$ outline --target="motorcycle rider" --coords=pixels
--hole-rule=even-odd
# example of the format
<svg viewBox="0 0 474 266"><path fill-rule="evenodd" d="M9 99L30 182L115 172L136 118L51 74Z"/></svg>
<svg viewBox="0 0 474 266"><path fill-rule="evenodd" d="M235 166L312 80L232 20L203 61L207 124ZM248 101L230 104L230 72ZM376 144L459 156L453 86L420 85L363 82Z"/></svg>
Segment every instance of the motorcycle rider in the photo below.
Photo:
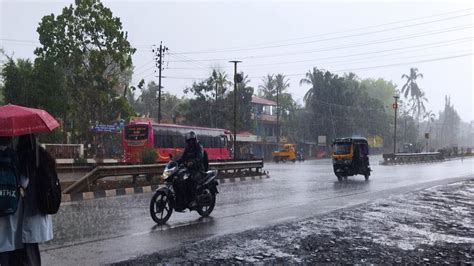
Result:
<svg viewBox="0 0 474 266"><path fill-rule="evenodd" d="M188 202L192 202L189 205L192 207L196 205L195 198L197 182L201 176L201 173L204 169L204 151L202 146L199 142L196 134L193 130L185 134L186 147L180 159L176 160L178 164L184 164L189 172L189 176L187 180L185 180L185 185Z"/></svg>

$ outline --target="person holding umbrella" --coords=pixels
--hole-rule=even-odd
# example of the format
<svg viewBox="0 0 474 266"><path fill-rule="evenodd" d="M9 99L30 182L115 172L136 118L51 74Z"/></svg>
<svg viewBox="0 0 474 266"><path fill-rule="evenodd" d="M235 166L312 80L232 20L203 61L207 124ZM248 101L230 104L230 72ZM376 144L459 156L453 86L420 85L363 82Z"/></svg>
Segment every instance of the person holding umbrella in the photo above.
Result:
<svg viewBox="0 0 474 266"><path fill-rule="evenodd" d="M39 146L34 133L46 132L50 131L59 125L53 117L43 110L12 105L0 106L0 145L12 147L12 137L18 136L18 142L15 152L15 157L17 161L18 185L18 194L20 195L16 212L12 214L0 216L0 265L41 265L41 259L38 244L53 239L52 216L39 209L38 195L46 192L38 190L40 182L38 176L39 169L44 168L55 173L55 160Z"/></svg>

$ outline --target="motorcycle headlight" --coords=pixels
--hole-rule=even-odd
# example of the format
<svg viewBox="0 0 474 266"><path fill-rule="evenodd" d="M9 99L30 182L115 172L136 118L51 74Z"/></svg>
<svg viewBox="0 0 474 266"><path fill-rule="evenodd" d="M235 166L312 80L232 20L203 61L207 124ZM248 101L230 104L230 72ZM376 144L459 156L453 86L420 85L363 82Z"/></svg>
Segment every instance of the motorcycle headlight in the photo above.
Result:
<svg viewBox="0 0 474 266"><path fill-rule="evenodd" d="M171 173L168 171L164 171L161 177L162 180L166 180L170 175Z"/></svg>

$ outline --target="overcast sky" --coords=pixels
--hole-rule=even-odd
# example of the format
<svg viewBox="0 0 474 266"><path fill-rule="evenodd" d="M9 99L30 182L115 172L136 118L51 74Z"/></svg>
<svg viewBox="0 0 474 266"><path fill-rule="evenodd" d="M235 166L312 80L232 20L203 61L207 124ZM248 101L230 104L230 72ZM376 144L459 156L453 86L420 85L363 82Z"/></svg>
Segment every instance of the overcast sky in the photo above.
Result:
<svg viewBox="0 0 474 266"><path fill-rule="evenodd" d="M134 85L143 77L146 81L155 80L154 56L151 50L152 44L159 45L160 41L169 48L169 54L165 55L164 90L181 96L185 87L208 76L213 67L219 67L231 76L233 67L228 60L242 60L238 68L250 77L251 85L257 89L263 76L269 73L283 73L289 78L291 86L289 90L300 103L309 86L300 86L299 81L310 68L317 67L339 74L352 71L360 78L383 78L401 86L403 82L401 75L409 72L410 67L417 67L424 76L419 82L429 101L427 108L437 113L444 107L444 95L451 95L451 101L464 121L474 120L473 63L473 4L469 1L366 2L278 1L103 1L120 19L132 45L138 49L132 60L135 66ZM0 46L16 58L33 58L33 49L39 45L36 29L42 16L53 13L59 14L62 8L73 1L10 1L0 0Z"/></svg>

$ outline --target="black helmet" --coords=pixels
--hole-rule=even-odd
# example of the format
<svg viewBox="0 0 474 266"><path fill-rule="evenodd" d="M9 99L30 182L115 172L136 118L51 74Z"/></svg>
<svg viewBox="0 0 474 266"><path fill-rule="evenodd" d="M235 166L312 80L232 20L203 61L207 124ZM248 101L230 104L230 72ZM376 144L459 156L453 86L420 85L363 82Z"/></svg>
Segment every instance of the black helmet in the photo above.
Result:
<svg viewBox="0 0 474 266"><path fill-rule="evenodd" d="M191 131L185 134L185 138L186 142L193 140L197 141L197 136L195 132L193 131Z"/></svg>

